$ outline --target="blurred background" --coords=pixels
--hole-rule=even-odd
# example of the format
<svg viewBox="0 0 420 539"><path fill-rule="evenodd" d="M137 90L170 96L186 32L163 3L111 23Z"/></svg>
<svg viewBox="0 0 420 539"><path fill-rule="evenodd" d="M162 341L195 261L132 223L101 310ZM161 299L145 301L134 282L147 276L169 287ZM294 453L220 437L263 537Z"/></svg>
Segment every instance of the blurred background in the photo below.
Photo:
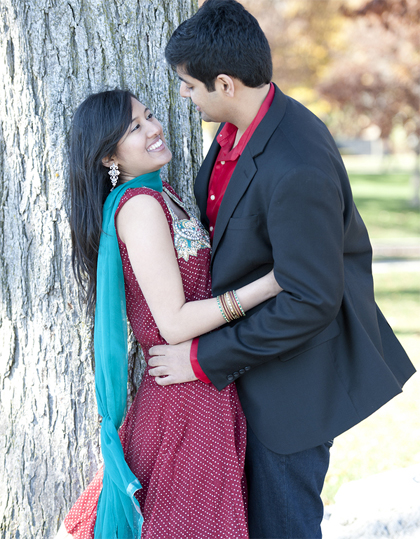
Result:
<svg viewBox="0 0 420 539"><path fill-rule="evenodd" d="M239 0L257 18L269 41L273 55L274 73L273 79L283 92L303 103L326 123L335 138L348 170L356 204L368 228L374 251L373 267L377 302L416 366L420 370L420 222L419 203L420 173L419 169L420 133L420 0L253 0ZM417 373L407 384L405 391L372 416L337 439L332 450L331 465L323 493L325 504L333 504L338 489L343 483L388 470L420 464L420 377ZM213 138L217 125L203 123L205 152Z"/></svg>

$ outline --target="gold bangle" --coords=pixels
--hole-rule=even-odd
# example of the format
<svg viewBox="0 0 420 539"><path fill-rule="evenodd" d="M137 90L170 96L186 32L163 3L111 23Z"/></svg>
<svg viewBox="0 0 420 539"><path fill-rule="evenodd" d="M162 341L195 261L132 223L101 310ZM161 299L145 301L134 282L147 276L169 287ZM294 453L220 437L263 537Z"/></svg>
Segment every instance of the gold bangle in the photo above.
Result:
<svg viewBox="0 0 420 539"><path fill-rule="evenodd" d="M243 315L238 305L237 298L235 295L234 291L230 291L229 293L232 305L233 305L236 314L236 318L239 318L243 316Z"/></svg>
<svg viewBox="0 0 420 539"><path fill-rule="evenodd" d="M226 298L226 294L224 294L220 296L222 305L226 316L228 320L228 322L231 322L233 319L232 315L228 306Z"/></svg>
<svg viewBox="0 0 420 539"><path fill-rule="evenodd" d="M232 319L236 319L237 317L237 316L233 307L230 296L229 292L227 292L224 294L226 302L227 305L232 318Z"/></svg>

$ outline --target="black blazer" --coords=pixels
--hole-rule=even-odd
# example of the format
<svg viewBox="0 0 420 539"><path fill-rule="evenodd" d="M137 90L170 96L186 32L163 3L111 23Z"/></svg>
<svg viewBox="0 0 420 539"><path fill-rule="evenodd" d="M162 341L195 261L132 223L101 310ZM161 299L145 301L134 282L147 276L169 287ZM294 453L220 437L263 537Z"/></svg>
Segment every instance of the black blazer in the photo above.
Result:
<svg viewBox="0 0 420 539"><path fill-rule="evenodd" d="M276 87L274 101L241 155L222 201L215 228L212 258L213 295L245 285L274 267L276 278L285 291L254 309L243 319L199 338L197 361L219 391L235 380L248 423L262 443L275 452L287 454L318 445L338 435L368 416L401 391L403 384L416 371L374 301L371 267L372 252L366 228L354 204L348 178L341 157L331 136L324 124L301 104L286 96ZM204 224L208 226L206 211L209 178L219 149L218 143L214 141L196 179L195 192Z"/></svg>

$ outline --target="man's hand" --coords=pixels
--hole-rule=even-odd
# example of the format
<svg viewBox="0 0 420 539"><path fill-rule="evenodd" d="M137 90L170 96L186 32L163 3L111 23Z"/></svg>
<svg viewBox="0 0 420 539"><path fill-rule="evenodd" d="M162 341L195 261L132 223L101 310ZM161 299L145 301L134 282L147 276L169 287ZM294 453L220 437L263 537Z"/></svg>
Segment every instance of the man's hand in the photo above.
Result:
<svg viewBox="0 0 420 539"><path fill-rule="evenodd" d="M176 345L160 345L152 347L149 351L151 357L148 363L151 368L149 374L156 377L156 383L163 386L193 381L197 379L191 366L190 359L190 354L192 339Z"/></svg>

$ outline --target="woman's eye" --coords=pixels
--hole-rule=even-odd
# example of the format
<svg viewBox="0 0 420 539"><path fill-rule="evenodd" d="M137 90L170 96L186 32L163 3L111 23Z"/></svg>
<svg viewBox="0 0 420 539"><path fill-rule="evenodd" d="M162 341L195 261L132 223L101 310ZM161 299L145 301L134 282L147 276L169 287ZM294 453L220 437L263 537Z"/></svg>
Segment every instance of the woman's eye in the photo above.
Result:
<svg viewBox="0 0 420 539"><path fill-rule="evenodd" d="M149 113L146 118L148 120L152 119L154 115L152 114L154 113L150 112Z"/></svg>
<svg viewBox="0 0 420 539"><path fill-rule="evenodd" d="M133 132L138 129L140 128L140 124L136 124L134 128L132 129L132 133Z"/></svg>

